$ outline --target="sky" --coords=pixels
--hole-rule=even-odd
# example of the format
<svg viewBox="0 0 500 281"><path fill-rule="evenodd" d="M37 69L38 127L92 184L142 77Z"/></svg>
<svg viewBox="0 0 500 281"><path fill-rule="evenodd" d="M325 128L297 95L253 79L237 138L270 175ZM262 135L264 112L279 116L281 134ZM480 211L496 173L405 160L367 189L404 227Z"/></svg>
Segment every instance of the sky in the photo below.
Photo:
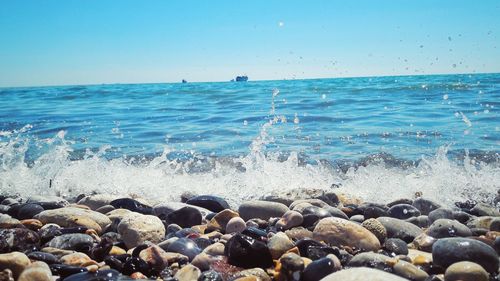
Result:
<svg viewBox="0 0 500 281"><path fill-rule="evenodd" d="M469 1L455 0L359 0L355 1L321 0L296 1L290 0L220 1L139 0L0 0L0 87L118 83L148 83L190 81L227 81L238 75L248 75L250 80L263 80L423 74L500 72L500 0Z"/></svg>

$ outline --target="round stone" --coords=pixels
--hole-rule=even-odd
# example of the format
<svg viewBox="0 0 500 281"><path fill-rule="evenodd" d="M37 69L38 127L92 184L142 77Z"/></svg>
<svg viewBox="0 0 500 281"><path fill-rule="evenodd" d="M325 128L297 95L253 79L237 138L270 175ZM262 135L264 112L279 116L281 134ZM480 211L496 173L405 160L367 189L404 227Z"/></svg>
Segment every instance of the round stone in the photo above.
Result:
<svg viewBox="0 0 500 281"><path fill-rule="evenodd" d="M246 235L240 234L236 234L227 241L225 248L225 256L227 256L229 264L245 268L255 268L253 267L267 268L273 265L273 260L269 250L267 246L264 242L254 239Z"/></svg>
<svg viewBox="0 0 500 281"><path fill-rule="evenodd" d="M439 208L430 212L428 216L430 223L432 223L438 219L453 219L453 211L449 209L445 208Z"/></svg>
<svg viewBox="0 0 500 281"><path fill-rule="evenodd" d="M30 265L30 260L25 254L18 252L12 252L10 253L4 254L0 254L0 271L6 269L10 269L13 273L14 277L17 279L18 277L24 269Z"/></svg>
<svg viewBox="0 0 500 281"><path fill-rule="evenodd" d="M211 195L199 195L201 196L196 196L192 197L185 202L188 204L198 206L209 210L213 212L217 213L225 209L230 209L230 207L226 200L220 197Z"/></svg>
<svg viewBox="0 0 500 281"><path fill-rule="evenodd" d="M47 245L49 247L66 250L85 251L89 251L92 247L93 243L93 239L90 235L78 233L72 234L66 234L57 236L50 241Z"/></svg>
<svg viewBox="0 0 500 281"><path fill-rule="evenodd" d="M201 213L198 209L188 206L181 208L167 215L166 220L168 224L174 223L184 228L192 227L192 226L201 224L202 220L202 215Z"/></svg>
<svg viewBox="0 0 500 281"><path fill-rule="evenodd" d="M319 280L328 275L338 270L333 260L327 257L323 257L310 263L303 272L302 277L303 281L315 281Z"/></svg>
<svg viewBox="0 0 500 281"><path fill-rule="evenodd" d="M275 226L279 229L283 230L287 230L297 226L300 226L303 222L303 215L296 211L290 210L285 213L280 219Z"/></svg>
<svg viewBox="0 0 500 281"><path fill-rule="evenodd" d="M345 246L354 247L366 251L374 251L380 249L380 243L377 237L367 229L355 223L341 218L330 217L320 220L314 229L313 234L313 238L317 240L322 241L334 246Z"/></svg>
<svg viewBox="0 0 500 281"><path fill-rule="evenodd" d="M34 218L40 220L43 224L54 223L63 227L70 227L83 226L95 230L99 233L108 225L112 222L106 215L94 211L73 207L65 207L67 208L62 208L50 210L46 210L36 215Z"/></svg>
<svg viewBox="0 0 500 281"><path fill-rule="evenodd" d="M462 224L455 220L445 219L436 219L430 226L427 231L427 234L435 238L456 237L467 237L472 235L471 230L466 226Z"/></svg>
<svg viewBox="0 0 500 281"><path fill-rule="evenodd" d="M242 218L238 217L233 217L228 221L226 226L225 228L225 232L229 234L242 232L246 227L246 223L245 222Z"/></svg>
<svg viewBox="0 0 500 281"><path fill-rule="evenodd" d="M411 205L407 204L399 204L392 206L388 211L389 216L394 218L401 219L407 219L412 217L416 217L421 215L420 211L415 207Z"/></svg>
<svg viewBox="0 0 500 281"><path fill-rule="evenodd" d="M439 204L432 201L431 200L420 197L413 201L412 205L418 209L423 215L427 215L432 211L441 207Z"/></svg>
<svg viewBox="0 0 500 281"><path fill-rule="evenodd" d="M376 219L384 226L387 231L387 238L398 238L408 243L412 242L414 238L421 234L423 230L413 224L398 219L387 217L380 217Z"/></svg>
<svg viewBox="0 0 500 281"><path fill-rule="evenodd" d="M441 238L433 244L432 250L433 264L446 268L454 263L462 261L469 261L477 263L489 272L497 272L499 264L498 255L494 249L482 242L473 239L463 238Z"/></svg>
<svg viewBox="0 0 500 281"><path fill-rule="evenodd" d="M389 252L389 253L393 253L396 255L407 255L408 253L408 247L406 242L400 239L396 238L391 238L386 240L383 246L383 248Z"/></svg>
<svg viewBox="0 0 500 281"><path fill-rule="evenodd" d="M287 206L283 204L274 202L256 200L254 201L247 201L240 205L238 211L240 215L245 221L254 218L258 218L262 219L267 220L272 217L281 217L289 210Z"/></svg>
<svg viewBox="0 0 500 281"><path fill-rule="evenodd" d="M31 203L27 204L25 204L18 210L17 214L17 218L22 220L25 219L30 219L41 212L45 209L41 206L37 204Z"/></svg>
<svg viewBox="0 0 500 281"><path fill-rule="evenodd" d="M463 262L458 262L451 265L446 269L445 276L445 281L489 281L489 274L479 265L475 263L466 261L461 261Z"/></svg>
<svg viewBox="0 0 500 281"><path fill-rule="evenodd" d="M282 232L278 232L270 238L267 244L268 247L270 252L273 259L279 259L281 256L283 254L295 246L293 242L290 240L286 234Z"/></svg>
<svg viewBox="0 0 500 281"><path fill-rule="evenodd" d="M147 241L154 243L158 243L164 239L165 235L165 228L162 222L158 217L150 215L144 215L132 212L124 217L118 225L117 229L123 240L128 248L132 248L138 245L142 244Z"/></svg>
<svg viewBox="0 0 500 281"><path fill-rule="evenodd" d="M362 226L364 227L374 234L378 239L381 243L386 240L387 236L387 232L384 226L377 220L373 218L371 218L362 222Z"/></svg>

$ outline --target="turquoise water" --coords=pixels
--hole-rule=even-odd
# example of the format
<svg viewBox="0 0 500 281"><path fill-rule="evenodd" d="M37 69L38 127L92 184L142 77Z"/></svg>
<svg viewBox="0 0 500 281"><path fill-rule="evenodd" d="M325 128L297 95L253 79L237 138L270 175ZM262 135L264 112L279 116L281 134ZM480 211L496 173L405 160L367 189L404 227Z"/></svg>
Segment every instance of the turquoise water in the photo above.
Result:
<svg viewBox="0 0 500 281"><path fill-rule="evenodd" d="M485 194L496 193L500 179L499 165L500 137L500 74L417 76L219 83L153 84L76 86L0 89L0 186L2 190L66 195L103 189L116 193L162 194L173 197L192 189L201 193L217 193L233 198L234 202L284 188L330 187L333 182L352 192L374 199L378 184L403 190L390 197L408 195L427 188L431 194L452 184L457 191L477 190ZM386 182L372 178L382 175L396 177L398 182ZM445 169L439 172L454 175L455 179L444 180L445 175L434 174L438 168ZM425 173L433 174L425 184ZM47 183L50 179L54 183L49 190ZM420 184L413 181L422 176Z"/></svg>

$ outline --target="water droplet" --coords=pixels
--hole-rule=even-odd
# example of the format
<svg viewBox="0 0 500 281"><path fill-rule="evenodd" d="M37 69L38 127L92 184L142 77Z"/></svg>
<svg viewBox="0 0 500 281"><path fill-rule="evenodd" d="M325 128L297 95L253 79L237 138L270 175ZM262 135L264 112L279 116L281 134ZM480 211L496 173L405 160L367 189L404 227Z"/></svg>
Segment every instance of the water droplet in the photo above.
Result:
<svg viewBox="0 0 500 281"><path fill-rule="evenodd" d="M244 120L243 123L244 126L247 126L248 125L248 121L246 120Z"/></svg>
<svg viewBox="0 0 500 281"><path fill-rule="evenodd" d="M293 119L294 124L299 124L300 121L298 117L297 113L295 113L294 120Z"/></svg>
<svg viewBox="0 0 500 281"><path fill-rule="evenodd" d="M447 100L449 98L448 94L444 94L446 95L443 95L443 100Z"/></svg>
<svg viewBox="0 0 500 281"><path fill-rule="evenodd" d="M321 98L322 96L322 99L326 99L326 94L322 94Z"/></svg>
<svg viewBox="0 0 500 281"><path fill-rule="evenodd" d="M278 24L279 27L283 27L284 26L284 22L280 21Z"/></svg>

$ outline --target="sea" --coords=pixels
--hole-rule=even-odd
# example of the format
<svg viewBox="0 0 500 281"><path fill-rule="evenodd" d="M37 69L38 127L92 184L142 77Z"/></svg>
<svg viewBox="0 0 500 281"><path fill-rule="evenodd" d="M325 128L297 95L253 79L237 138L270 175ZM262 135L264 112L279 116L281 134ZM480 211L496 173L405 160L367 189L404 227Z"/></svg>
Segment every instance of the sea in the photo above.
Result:
<svg viewBox="0 0 500 281"><path fill-rule="evenodd" d="M320 189L357 196L367 201L384 203L401 198L425 197L449 206L468 200L493 203L500 187L500 74L408 76L206 83L114 84L102 85L0 88L0 193L14 195L54 195L70 198L85 193L108 193L126 196L137 196L156 201L178 201L183 193L218 195L226 198L232 206L273 193L299 189Z"/></svg>

